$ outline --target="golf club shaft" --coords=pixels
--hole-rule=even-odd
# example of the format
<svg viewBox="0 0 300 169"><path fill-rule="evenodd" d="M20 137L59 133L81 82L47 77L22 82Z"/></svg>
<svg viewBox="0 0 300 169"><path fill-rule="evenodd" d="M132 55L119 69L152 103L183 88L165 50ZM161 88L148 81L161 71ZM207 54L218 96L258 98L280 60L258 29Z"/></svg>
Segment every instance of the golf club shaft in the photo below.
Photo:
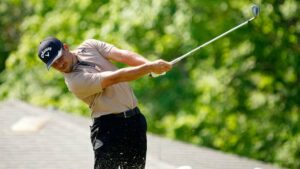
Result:
<svg viewBox="0 0 300 169"><path fill-rule="evenodd" d="M254 19L255 19L255 18L258 14L257 12L253 17L238 25L223 33L207 42L201 45L185 54L171 61L172 66L173 65L190 55L200 49L215 41L232 32L247 24ZM161 74L150 73L150 76L153 77L157 77L165 74L165 72Z"/></svg>
<svg viewBox="0 0 300 169"><path fill-rule="evenodd" d="M218 39L219 39L226 35L247 24L255 18L256 17L253 17L251 18L237 26L218 36L205 43L200 46L198 46L198 47L183 55L171 61L172 65L173 65L190 55L196 51L200 49L217 40Z"/></svg>

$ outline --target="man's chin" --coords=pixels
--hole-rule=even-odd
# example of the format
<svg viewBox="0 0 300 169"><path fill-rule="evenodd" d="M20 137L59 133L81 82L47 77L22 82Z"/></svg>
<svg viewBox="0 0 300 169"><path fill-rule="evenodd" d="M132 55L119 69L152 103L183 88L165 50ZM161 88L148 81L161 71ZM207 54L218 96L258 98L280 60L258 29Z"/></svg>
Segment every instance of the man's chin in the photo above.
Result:
<svg viewBox="0 0 300 169"><path fill-rule="evenodd" d="M72 70L72 68L67 68L61 71L64 73L70 73Z"/></svg>

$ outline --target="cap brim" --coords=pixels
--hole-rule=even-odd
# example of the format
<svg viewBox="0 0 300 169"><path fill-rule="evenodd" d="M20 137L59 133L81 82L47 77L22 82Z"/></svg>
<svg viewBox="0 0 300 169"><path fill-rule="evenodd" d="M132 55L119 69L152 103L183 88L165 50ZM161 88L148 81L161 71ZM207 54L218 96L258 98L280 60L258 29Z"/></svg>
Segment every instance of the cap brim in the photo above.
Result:
<svg viewBox="0 0 300 169"><path fill-rule="evenodd" d="M62 55L62 49L63 51L62 47L58 52L58 53L54 58L54 59L49 61L46 65L47 69L49 70L54 62L59 59Z"/></svg>

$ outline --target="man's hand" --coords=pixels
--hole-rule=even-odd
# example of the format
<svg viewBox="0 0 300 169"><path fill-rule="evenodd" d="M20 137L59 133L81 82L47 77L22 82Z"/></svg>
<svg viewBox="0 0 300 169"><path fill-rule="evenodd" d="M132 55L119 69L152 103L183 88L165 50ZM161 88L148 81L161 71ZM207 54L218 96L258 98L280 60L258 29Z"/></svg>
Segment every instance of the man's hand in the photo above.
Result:
<svg viewBox="0 0 300 169"><path fill-rule="evenodd" d="M151 65L151 72L152 72L156 74L161 74L168 71L172 68L172 64L171 63L160 59L161 60L157 60L149 63L147 64Z"/></svg>

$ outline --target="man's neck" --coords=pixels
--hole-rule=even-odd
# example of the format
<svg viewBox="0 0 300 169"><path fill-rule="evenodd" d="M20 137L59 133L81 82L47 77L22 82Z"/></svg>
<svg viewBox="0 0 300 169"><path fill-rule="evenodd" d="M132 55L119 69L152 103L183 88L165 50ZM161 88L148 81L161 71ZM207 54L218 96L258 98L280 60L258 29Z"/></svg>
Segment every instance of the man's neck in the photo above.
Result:
<svg viewBox="0 0 300 169"><path fill-rule="evenodd" d="M72 55L72 70L73 68L77 63L78 61L78 58L76 54L75 53L71 53Z"/></svg>

